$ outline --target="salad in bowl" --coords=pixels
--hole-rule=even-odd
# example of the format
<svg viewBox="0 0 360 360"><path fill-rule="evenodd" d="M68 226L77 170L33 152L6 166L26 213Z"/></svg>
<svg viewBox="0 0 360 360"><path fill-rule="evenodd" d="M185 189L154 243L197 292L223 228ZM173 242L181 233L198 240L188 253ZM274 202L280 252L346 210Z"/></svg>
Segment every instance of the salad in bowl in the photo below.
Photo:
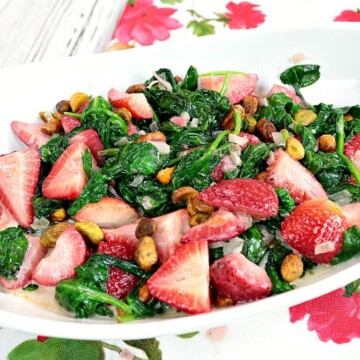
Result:
<svg viewBox="0 0 360 360"><path fill-rule="evenodd" d="M0 234L0 283L5 292L38 291L42 288L52 288L57 302L71 316L82 318L97 316L114 317L120 322L156 316L171 311L198 314L241 303L255 301L294 289L299 279L319 265L334 266L360 253L360 105L335 108L330 104L309 104L300 90L320 80L320 66L308 64L291 66L281 74L279 83L268 89L265 98L257 94L258 75L232 71L217 71L201 74L191 65L183 78L166 68L159 69L142 83L132 84L126 89L110 89L106 97L78 92L54 104L54 108L39 112L39 123L11 122L12 131L28 148L0 156L0 199L1 203Z"/></svg>

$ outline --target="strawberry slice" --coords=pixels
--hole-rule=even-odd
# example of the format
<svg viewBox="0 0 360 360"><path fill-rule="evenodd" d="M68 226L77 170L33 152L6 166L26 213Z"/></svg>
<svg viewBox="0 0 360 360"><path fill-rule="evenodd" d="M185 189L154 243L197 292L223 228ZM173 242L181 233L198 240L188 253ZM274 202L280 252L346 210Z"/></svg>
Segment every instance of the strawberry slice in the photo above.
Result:
<svg viewBox="0 0 360 360"><path fill-rule="evenodd" d="M244 97L252 94L256 88L258 79L257 75L253 74L231 74L225 95L229 100L231 105L239 103ZM215 91L220 92L222 88L225 79L225 75L216 75L212 76L203 76L198 78L198 89L206 89Z"/></svg>
<svg viewBox="0 0 360 360"><path fill-rule="evenodd" d="M60 119L62 125L65 133L69 133L75 128L80 126L81 124L81 123L80 119L65 115L61 114Z"/></svg>
<svg viewBox="0 0 360 360"><path fill-rule="evenodd" d="M130 273L122 270L113 266L110 266L109 271L109 275L108 280L106 285L106 289L107 293L119 299L125 299L128 294L133 291L139 280L137 276Z"/></svg>
<svg viewBox="0 0 360 360"><path fill-rule="evenodd" d="M4 230L9 227L16 227L19 225L18 223L13 216L10 211L6 208L4 204L0 202L0 231Z"/></svg>
<svg viewBox="0 0 360 360"><path fill-rule="evenodd" d="M305 168L301 163L294 159L282 149L278 149L273 153L273 157L268 158L268 167L266 170L267 175L266 182L276 188L284 188L289 191L290 195L294 199L296 203L300 203L304 201L319 198L328 198L327 194L321 185L310 171Z"/></svg>
<svg viewBox="0 0 360 360"><path fill-rule="evenodd" d="M81 104L79 108L76 112L76 113L81 114L85 111L88 105L89 105L91 101L92 100L88 99L86 100Z"/></svg>
<svg viewBox="0 0 360 360"><path fill-rule="evenodd" d="M85 144L90 150L92 155L98 164L102 163L104 161L105 157L101 156L98 155L98 152L104 149L104 147L98 134L94 129L87 129L75 135L70 139L69 143L72 144L75 142L81 142Z"/></svg>
<svg viewBox="0 0 360 360"><path fill-rule="evenodd" d="M156 228L155 232L152 236L156 244L157 249L159 258L161 264L170 258L170 256L174 254L177 248L181 245L180 240L185 233L190 229L189 220L190 218L187 209L183 209L173 212L169 213L159 217L153 218L153 220L156 224Z"/></svg>
<svg viewBox="0 0 360 360"><path fill-rule="evenodd" d="M234 179L224 180L206 189L198 195L198 198L209 205L216 207L223 207L231 211L238 211L260 219L264 219L278 214L278 198L274 189L266 183L255 179L242 179L238 178Z"/></svg>
<svg viewBox="0 0 360 360"><path fill-rule="evenodd" d="M124 201L116 198L104 197L99 202L95 203L91 203L83 207L74 217L76 221L81 221L85 222L87 221L95 223L102 228L110 229L111 228L116 228L130 223L137 219L138 215L134 209L128 204Z"/></svg>
<svg viewBox="0 0 360 360"><path fill-rule="evenodd" d="M341 207L341 209L346 219L347 223L349 227L356 225L360 228L360 202L355 202L357 203L350 203L345 205Z"/></svg>
<svg viewBox="0 0 360 360"><path fill-rule="evenodd" d="M108 94L109 102L110 100L111 105L117 108L124 107L130 111L134 119L151 119L153 116L152 110L144 94L142 93L133 93L129 94L120 92L115 89L111 89Z"/></svg>
<svg viewBox="0 0 360 360"><path fill-rule="evenodd" d="M273 85L272 87L266 95L266 97L268 97L273 94L279 93L283 93L287 96L293 100L293 102L302 105L304 108L305 106L303 102L299 96L297 96L295 92L283 86L277 85Z"/></svg>
<svg viewBox="0 0 360 360"><path fill-rule="evenodd" d="M0 185L0 199L18 223L25 228L30 226L33 222L34 212L32 201L37 186L40 168L40 155L38 150L32 149L28 149L21 151L13 152L0 157L0 176L1 180Z"/></svg>
<svg viewBox="0 0 360 360"><path fill-rule="evenodd" d="M284 221L281 225L281 235L286 242L294 249L303 255L318 263L329 263L336 254L341 250L342 244L342 236L347 227L346 219L340 207L336 204L327 199L314 199L302 203L296 207Z"/></svg>
<svg viewBox="0 0 360 360"><path fill-rule="evenodd" d="M250 222L245 222L243 218L239 216L239 217L225 209L221 208L215 212L204 222L198 225L191 228L181 239L181 243L185 243L189 241L198 240L205 240L214 242L217 241L224 241L229 240L239 235L246 230L247 226Z"/></svg>
<svg viewBox="0 0 360 360"><path fill-rule="evenodd" d="M210 275L211 281L217 292L221 296L230 298L235 302L243 302L261 299L270 295L272 290L272 283L265 270L248 260L243 254L234 253L226 255L213 263L210 268Z"/></svg>
<svg viewBox="0 0 360 360"><path fill-rule="evenodd" d="M46 198L62 200L75 200L81 193L87 182L87 177L83 167L82 155L88 147L84 143L76 142L68 147L55 163L48 176L46 177L42 186L42 193Z"/></svg>
<svg viewBox="0 0 360 360"><path fill-rule="evenodd" d="M355 136L345 143L344 150L344 154L352 161L359 171L360 171L360 134L355 134ZM350 180L351 183L357 184L356 180L352 176Z"/></svg>
<svg viewBox="0 0 360 360"><path fill-rule="evenodd" d="M13 130L19 139L31 149L37 149L41 146L47 143L47 141L52 137L49 135L47 135L41 131L43 125L39 124L32 124L19 121L12 121L11 126Z"/></svg>
<svg viewBox="0 0 360 360"><path fill-rule="evenodd" d="M4 288L12 290L24 287L31 280L31 276L33 271L38 264L45 255L48 249L41 245L40 237L33 236L25 234L28 241L28 245L22 265L17 275L17 278L13 280L7 280L3 278L0 278L0 282Z"/></svg>
<svg viewBox="0 0 360 360"><path fill-rule="evenodd" d="M147 282L148 288L151 295L181 311L188 313L195 314L209 312L211 308L209 288L209 258L208 245L206 241L201 240L197 241L193 241L183 245L157 270L155 274L151 276Z"/></svg>
<svg viewBox="0 0 360 360"><path fill-rule="evenodd" d="M32 275L32 279L40 285L50 286L54 286L61 280L73 277L76 275L75 268L81 265L85 262L87 249L86 248L86 244L80 233L76 230L74 226L69 226L60 236L57 240L55 247L49 255L42 259L36 267Z"/></svg>
<svg viewBox="0 0 360 360"><path fill-rule="evenodd" d="M169 121L173 123L178 126L182 127L186 127L188 122L188 121L185 117L179 116L174 116L172 117L171 117Z"/></svg>

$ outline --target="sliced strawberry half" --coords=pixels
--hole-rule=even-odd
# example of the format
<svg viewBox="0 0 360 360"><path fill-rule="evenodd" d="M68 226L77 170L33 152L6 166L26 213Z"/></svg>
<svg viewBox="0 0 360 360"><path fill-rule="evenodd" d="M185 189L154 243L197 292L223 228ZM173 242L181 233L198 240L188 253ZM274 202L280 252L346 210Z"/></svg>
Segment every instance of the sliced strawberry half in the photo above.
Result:
<svg viewBox="0 0 360 360"><path fill-rule="evenodd" d="M230 77L225 95L229 100L231 104L237 104L245 97L252 94L256 88L258 79L257 75L253 74L231 74ZM225 79L225 75L217 75L213 76L203 76L198 78L198 89L206 89L215 91L220 92L222 88Z"/></svg>
<svg viewBox="0 0 360 360"><path fill-rule="evenodd" d="M40 167L40 155L38 150L32 149L28 149L26 150L14 152L0 157L0 199L11 214L20 225L24 227L28 227L33 223L34 211L32 201L38 182Z"/></svg>
<svg viewBox="0 0 360 360"><path fill-rule="evenodd" d="M0 231L1 231L9 227L16 227L19 225L17 221L16 221L14 217L11 213L5 206L4 204L0 202Z"/></svg>
<svg viewBox="0 0 360 360"><path fill-rule="evenodd" d="M104 147L100 138L97 132L93 129L87 129L75 135L70 139L69 143L72 144L76 142L81 142L85 144L90 150L92 155L98 164L99 164L104 161L105 158L102 156L98 156L98 152L103 150L105 148Z"/></svg>
<svg viewBox="0 0 360 360"><path fill-rule="evenodd" d="M113 228L117 228L123 225L129 224L138 218L137 212L128 204L124 201L116 198L104 197L99 202L95 203L91 203L83 207L74 217L76 221L87 221L95 223L102 228L110 229Z"/></svg>
<svg viewBox="0 0 360 360"><path fill-rule="evenodd" d="M45 179L42 188L42 192L45 197L50 199L67 200L75 200L81 193L87 182L87 176L83 167L82 155L88 148L84 143L76 142L68 147L55 163L49 174Z"/></svg>
<svg viewBox="0 0 360 360"><path fill-rule="evenodd" d="M246 230L248 222L245 222L243 218L239 217L225 209L221 208L215 212L204 222L198 225L191 228L181 239L181 243L185 243L189 241L198 240L205 240L214 242L217 241L224 241L229 240L239 235Z"/></svg>
<svg viewBox="0 0 360 360"><path fill-rule="evenodd" d="M75 128L80 126L81 124L81 123L80 119L65 115L62 114L60 117L60 120L63 127L65 133L69 133Z"/></svg>
<svg viewBox="0 0 360 360"><path fill-rule="evenodd" d="M125 299L128 294L133 291L135 287L139 281L138 277L130 273L110 265L109 271L109 275L108 280L106 285L106 289L107 293L119 299Z"/></svg>
<svg viewBox="0 0 360 360"><path fill-rule="evenodd" d="M273 154L273 156L269 158L268 163L266 182L276 188L284 188L289 191L290 194L297 204L304 201L319 198L328 198L327 194L324 189L311 172L304 167L301 163L294 159L282 149L277 149Z"/></svg>
<svg viewBox="0 0 360 360"><path fill-rule="evenodd" d="M268 97L273 94L279 93L283 93L287 96L293 100L293 102L302 105L304 108L305 106L303 102L299 96L297 96L295 92L283 86L277 85L273 85L272 87L267 94L266 97Z"/></svg>
<svg viewBox="0 0 360 360"><path fill-rule="evenodd" d="M189 220L190 218L187 209L181 209L153 219L156 225L156 230L152 236L156 244L157 249L160 263L163 263L173 255L178 247L181 245L180 240L185 233L190 229Z"/></svg>
<svg viewBox="0 0 360 360"><path fill-rule="evenodd" d="M46 134L41 131L43 125L39 124L32 124L19 121L12 121L11 126L13 130L19 139L31 149L37 149L41 146L47 143L51 136Z"/></svg>
<svg viewBox="0 0 360 360"><path fill-rule="evenodd" d="M207 204L216 207L222 207L232 211L239 211L256 218L263 219L277 215L278 211L278 198L274 189L264 182L254 179L242 179L239 178L235 179L224 180L206 189L198 195L199 199L203 201Z"/></svg>
<svg viewBox="0 0 360 360"><path fill-rule="evenodd" d="M352 161L359 171L360 171L360 134L355 134L355 136L348 141L346 143L344 147L344 154ZM351 183L357 184L356 180L352 176L350 180Z"/></svg>
<svg viewBox="0 0 360 360"><path fill-rule="evenodd" d="M327 199L315 199L304 202L297 206L283 222L281 225L281 236L290 246L301 254L318 263L329 263L336 254L341 250L342 244L342 235L348 226L344 215L340 207L336 204Z"/></svg>
<svg viewBox="0 0 360 360"><path fill-rule="evenodd" d="M129 94L120 92L115 89L111 89L108 94L109 102L110 100L111 105L117 108L124 107L130 111L134 119L139 119L137 120L146 119L151 119L153 116L152 110L144 94L140 93L133 93Z"/></svg>
<svg viewBox="0 0 360 360"><path fill-rule="evenodd" d="M341 209L346 219L347 223L349 227L356 225L360 228L360 202L355 202L357 203L353 203L347 204L341 207Z"/></svg>
<svg viewBox="0 0 360 360"><path fill-rule="evenodd" d="M85 263L87 253L86 244L80 233L76 230L74 226L69 226L60 236L57 240L55 247L50 254L41 260L34 270L31 278L40 285L50 286L54 286L61 280L73 277L76 275L75 268Z"/></svg>
<svg viewBox="0 0 360 360"><path fill-rule="evenodd" d="M98 252L103 253L117 257L125 260L129 260L134 258L134 253L137 247L138 240L135 234L136 229L138 225L137 223L132 223L130 224L121 226L121 227L113 229L103 229L104 237L105 241L100 242L98 248Z"/></svg>
<svg viewBox="0 0 360 360"><path fill-rule="evenodd" d="M211 308L209 289L209 255L207 242L201 240L187 243L178 248L174 255L171 256L166 263L161 266L150 278L147 282L148 288L151 295L181 311L194 314L209 312Z"/></svg>
<svg viewBox="0 0 360 360"><path fill-rule="evenodd" d="M4 288L12 290L24 287L31 280L31 276L33 271L47 252L47 248L41 245L40 241L40 237L33 236L29 235L25 235L28 241L28 245L22 265L17 275L17 278L13 280L7 280L3 278L0 278L0 282Z"/></svg>
<svg viewBox="0 0 360 360"><path fill-rule="evenodd" d="M217 293L222 296L230 298L235 302L243 302L261 299L270 295L272 290L272 283L265 270L250 261L242 254L235 253L226 255L213 263L210 268L210 275L211 281Z"/></svg>

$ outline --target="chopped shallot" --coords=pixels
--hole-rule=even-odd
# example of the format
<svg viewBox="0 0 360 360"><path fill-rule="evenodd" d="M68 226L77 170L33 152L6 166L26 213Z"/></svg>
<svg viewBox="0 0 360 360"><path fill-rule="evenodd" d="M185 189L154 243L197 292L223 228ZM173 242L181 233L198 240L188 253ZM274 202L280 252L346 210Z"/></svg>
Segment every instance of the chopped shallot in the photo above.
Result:
<svg viewBox="0 0 360 360"><path fill-rule="evenodd" d="M162 141L146 141L151 144L157 148L160 154L168 154L170 151L170 147L166 142Z"/></svg>
<svg viewBox="0 0 360 360"><path fill-rule="evenodd" d="M229 142L235 143L241 146L242 146L248 143L248 139L245 137L240 136L233 134L229 134L228 141L229 139Z"/></svg>

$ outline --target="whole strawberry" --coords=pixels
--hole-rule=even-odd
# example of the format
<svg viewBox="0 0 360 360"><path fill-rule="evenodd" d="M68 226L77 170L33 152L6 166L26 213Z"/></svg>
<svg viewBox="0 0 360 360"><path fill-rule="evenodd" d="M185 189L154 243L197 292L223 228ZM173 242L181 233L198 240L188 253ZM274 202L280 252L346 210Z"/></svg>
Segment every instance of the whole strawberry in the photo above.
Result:
<svg viewBox="0 0 360 360"><path fill-rule="evenodd" d="M342 236L347 227L347 223L344 215L340 207L336 204L326 199L312 199L304 202L297 206L285 220L281 225L281 236L290 246L301 254L315 262L320 263L329 263L338 252L340 252L342 245Z"/></svg>

